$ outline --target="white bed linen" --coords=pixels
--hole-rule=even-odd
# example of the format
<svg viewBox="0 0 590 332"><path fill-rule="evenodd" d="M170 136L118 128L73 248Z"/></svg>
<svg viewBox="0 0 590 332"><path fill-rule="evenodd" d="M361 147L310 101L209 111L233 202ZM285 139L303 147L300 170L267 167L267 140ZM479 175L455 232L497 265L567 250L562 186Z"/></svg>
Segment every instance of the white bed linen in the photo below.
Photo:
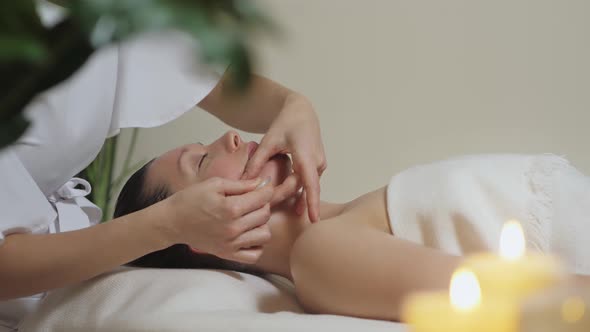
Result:
<svg viewBox="0 0 590 332"><path fill-rule="evenodd" d="M254 332L297 331L333 331L400 332L405 330L404 324L331 315L316 315L304 314L293 293L292 285L287 280L273 276L267 279L247 274L230 271L141 269L123 268L117 271L96 278L76 286L55 291L48 295L37 312L26 318L19 331L27 332L114 331L210 331L229 332L250 331Z"/></svg>

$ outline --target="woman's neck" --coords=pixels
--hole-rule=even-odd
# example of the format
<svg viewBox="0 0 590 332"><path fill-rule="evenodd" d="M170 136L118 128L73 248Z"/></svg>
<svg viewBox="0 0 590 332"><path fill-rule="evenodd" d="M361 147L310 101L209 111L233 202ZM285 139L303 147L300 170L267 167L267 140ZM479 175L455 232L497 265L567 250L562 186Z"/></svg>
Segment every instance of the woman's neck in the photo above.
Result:
<svg viewBox="0 0 590 332"><path fill-rule="evenodd" d="M272 210L271 217L268 223L271 231L271 239L269 243L264 246L263 254L255 265L255 267L267 273L277 274L292 280L290 269L290 257L291 249L296 240L303 231L311 225L307 212L300 216L295 213L295 199L289 199ZM338 216L345 210L347 204L339 204L324 202L320 202L320 221Z"/></svg>

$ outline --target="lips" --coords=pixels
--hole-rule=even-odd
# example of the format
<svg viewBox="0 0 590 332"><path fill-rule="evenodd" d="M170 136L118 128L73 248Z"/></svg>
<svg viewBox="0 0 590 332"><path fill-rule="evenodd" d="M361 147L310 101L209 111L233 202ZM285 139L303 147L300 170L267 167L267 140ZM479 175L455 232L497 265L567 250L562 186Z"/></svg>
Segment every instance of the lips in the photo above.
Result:
<svg viewBox="0 0 590 332"><path fill-rule="evenodd" d="M244 174L246 165L247 163L252 157L257 150L258 146L260 145L256 142L251 141L247 143L247 159L245 164L244 165L244 169L241 174ZM275 160L285 159L290 160L289 156L287 154L281 153L277 153L268 159L268 161Z"/></svg>

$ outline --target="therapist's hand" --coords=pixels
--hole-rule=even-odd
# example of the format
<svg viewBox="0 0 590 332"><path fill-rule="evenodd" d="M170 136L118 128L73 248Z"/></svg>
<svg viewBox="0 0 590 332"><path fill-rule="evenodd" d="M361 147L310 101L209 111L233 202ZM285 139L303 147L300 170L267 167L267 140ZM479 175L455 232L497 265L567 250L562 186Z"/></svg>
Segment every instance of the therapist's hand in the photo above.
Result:
<svg viewBox="0 0 590 332"><path fill-rule="evenodd" d="M305 210L307 204L309 217L312 222L319 221L320 189L319 179L327 166L318 118L310 102L303 96L295 94L287 99L283 108L272 123L253 156L248 162L243 178L248 179L258 176L264 164L273 156L278 153L290 153L292 157L294 174L287 178L283 184L275 188L275 197L272 202L277 201L276 196L281 199L294 195L298 189L299 181L303 184L304 192L298 199L296 211L301 215Z"/></svg>
<svg viewBox="0 0 590 332"><path fill-rule="evenodd" d="M234 181L220 178L213 178L191 186L175 193L164 201L169 219L164 221L160 226L167 232L171 243L184 243L201 251L226 259L249 264L255 263L259 258L262 252L261 246L265 244L270 240L271 234L267 223L270 217L270 202L273 195L273 187L268 185L256 190L257 185L261 182L259 179Z"/></svg>

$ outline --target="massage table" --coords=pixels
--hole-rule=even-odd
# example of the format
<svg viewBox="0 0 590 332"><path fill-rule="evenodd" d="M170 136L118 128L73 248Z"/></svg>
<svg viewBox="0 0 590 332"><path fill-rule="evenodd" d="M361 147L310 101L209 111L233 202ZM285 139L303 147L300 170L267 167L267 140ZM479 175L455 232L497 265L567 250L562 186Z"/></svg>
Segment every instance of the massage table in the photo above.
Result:
<svg viewBox="0 0 590 332"><path fill-rule="evenodd" d="M332 315L305 314L295 298L293 285L286 279L272 275L263 277L239 272L214 270L152 269L122 267L114 271L77 285L48 293L39 310L25 319L19 331L30 332L116 331L121 332L165 331L266 332L284 331L395 332L408 331L404 325L399 323Z"/></svg>

